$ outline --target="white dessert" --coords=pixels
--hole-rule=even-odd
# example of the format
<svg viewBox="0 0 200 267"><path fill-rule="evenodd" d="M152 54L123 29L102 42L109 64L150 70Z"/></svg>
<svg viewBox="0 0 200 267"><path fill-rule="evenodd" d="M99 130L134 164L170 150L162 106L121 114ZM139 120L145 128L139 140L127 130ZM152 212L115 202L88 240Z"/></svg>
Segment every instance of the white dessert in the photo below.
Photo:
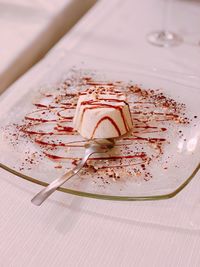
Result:
<svg viewBox="0 0 200 267"><path fill-rule="evenodd" d="M90 89L89 92L85 92L79 97L74 118L73 123L74 123L74 127L83 137L88 139L103 138L113 138L121 136L125 134L131 130L133 126L132 123L129 106L126 101L126 96L119 92L110 91L104 88L95 88L94 90Z"/></svg>

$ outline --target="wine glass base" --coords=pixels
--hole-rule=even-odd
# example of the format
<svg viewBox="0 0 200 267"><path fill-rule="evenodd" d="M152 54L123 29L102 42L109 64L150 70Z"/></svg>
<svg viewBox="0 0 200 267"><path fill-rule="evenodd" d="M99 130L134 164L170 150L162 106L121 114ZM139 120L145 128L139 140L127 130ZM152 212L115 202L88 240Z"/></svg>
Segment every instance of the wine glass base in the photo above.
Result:
<svg viewBox="0 0 200 267"><path fill-rule="evenodd" d="M158 32L153 32L147 35L147 41L153 45L163 47L167 47L176 46L180 45L183 41L183 40L180 36L175 33L167 31L156 31Z"/></svg>

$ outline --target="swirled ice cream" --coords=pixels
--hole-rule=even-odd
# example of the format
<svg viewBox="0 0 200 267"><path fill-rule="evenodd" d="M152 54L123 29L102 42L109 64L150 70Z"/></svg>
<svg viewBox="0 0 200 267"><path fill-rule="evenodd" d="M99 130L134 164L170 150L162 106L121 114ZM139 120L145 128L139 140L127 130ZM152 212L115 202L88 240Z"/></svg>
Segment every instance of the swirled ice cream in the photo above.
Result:
<svg viewBox="0 0 200 267"><path fill-rule="evenodd" d="M83 137L88 139L101 138L113 138L121 136L125 134L130 131L133 126L128 103L126 101L126 96L122 93L108 90L105 88L97 88L95 87L85 92L81 93L78 100L75 114L73 122L75 128Z"/></svg>

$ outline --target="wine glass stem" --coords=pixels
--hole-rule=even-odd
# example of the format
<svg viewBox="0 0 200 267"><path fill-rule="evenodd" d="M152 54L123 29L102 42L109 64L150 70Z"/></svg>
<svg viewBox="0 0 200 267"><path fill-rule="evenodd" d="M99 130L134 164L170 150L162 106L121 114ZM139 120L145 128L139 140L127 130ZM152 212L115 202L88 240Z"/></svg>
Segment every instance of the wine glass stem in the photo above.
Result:
<svg viewBox="0 0 200 267"><path fill-rule="evenodd" d="M162 31L165 33L169 31L169 23L170 11L172 0L163 0L163 16L162 27Z"/></svg>

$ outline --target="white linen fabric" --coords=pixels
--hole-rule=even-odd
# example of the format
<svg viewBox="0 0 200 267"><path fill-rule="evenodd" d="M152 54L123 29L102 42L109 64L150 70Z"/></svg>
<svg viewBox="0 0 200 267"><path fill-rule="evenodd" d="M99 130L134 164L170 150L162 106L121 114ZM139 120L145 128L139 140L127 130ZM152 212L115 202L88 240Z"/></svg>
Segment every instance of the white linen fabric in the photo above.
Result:
<svg viewBox="0 0 200 267"><path fill-rule="evenodd" d="M0 33L1 37L0 48L0 92L4 89L42 57L60 37L70 29L76 22L95 2L95 0L60 0L56 1L46 0L34 0L30 1L20 0L0 0Z"/></svg>
<svg viewBox="0 0 200 267"><path fill-rule="evenodd" d="M0 170L0 234L1 238L0 247L0 266L121 266L199 266L200 262L200 190L199 172L191 183L179 194L173 199L154 202L123 202L105 201L83 198L57 192L39 208L32 205L30 199L41 187ZM79 53L88 54L88 61L91 66L104 66L100 61L98 64L98 57L114 59L115 63L110 62L109 67L124 68L131 68L131 63L142 64L150 68L154 67L167 69L180 80L197 83L199 77L188 79L182 73L199 76L199 51L197 46L192 47L185 43L179 47L167 49L150 46L145 39L145 34L155 29L154 25L158 26L157 19L161 11L161 1L130 1L104 0L99 2L79 24L51 51L49 55L11 87L7 91L1 98L1 103L6 103L6 98L22 90L29 90L30 80L36 86L49 77L51 81L49 73L60 72L81 61L85 58ZM191 20L187 20L188 25L199 19L198 11L199 1L175 1L192 8L183 8L184 12L192 11ZM118 41L117 27L122 27L123 38ZM138 15L139 9L141 21L136 19L134 28L132 23L133 17ZM197 32L189 37L197 43ZM130 27L134 35L130 37ZM149 2L153 3L151 8ZM119 62L117 67L115 62Z"/></svg>
<svg viewBox="0 0 200 267"><path fill-rule="evenodd" d="M163 21L165 2L164 0L140 0L139 2L135 0L125 0L127 1L113 0L109 1L103 0L98 2L91 12L78 23L71 32L60 41L56 48L71 49L75 51L94 56L98 56L102 58L119 60L128 63L139 63L145 66L162 68L178 72L194 74L200 75L200 67L199 69L200 55L199 51L200 45L200 32L199 28L200 22L200 1L176 0L168 1L170 5L169 14L165 28L180 35L185 40L181 45L169 48L156 47L148 43L146 39L147 35L152 32L163 29Z"/></svg>

